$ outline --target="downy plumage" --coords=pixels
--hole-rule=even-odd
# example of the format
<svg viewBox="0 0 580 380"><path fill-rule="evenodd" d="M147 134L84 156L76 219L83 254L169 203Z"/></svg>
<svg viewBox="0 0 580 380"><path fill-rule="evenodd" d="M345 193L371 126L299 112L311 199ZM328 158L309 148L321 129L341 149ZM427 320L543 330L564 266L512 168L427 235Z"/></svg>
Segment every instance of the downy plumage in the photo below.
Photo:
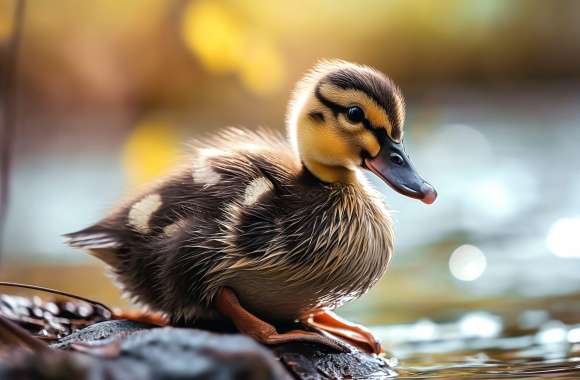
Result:
<svg viewBox="0 0 580 380"><path fill-rule="evenodd" d="M194 142L190 161L94 225L68 236L70 246L85 249L108 264L124 291L137 302L176 319L188 321L200 316L214 318L225 316L232 319L239 329L266 343L284 341L285 334L278 334L279 340L266 339L276 331L253 333L254 325L235 321L247 318L220 306L225 288L238 299L243 309L259 319L273 322L299 319L309 326L332 333L319 341L328 344L328 337L343 336L376 352L381 348L361 326L336 326L345 322L333 316L330 329L324 328L328 321L316 318L363 294L378 281L386 269L392 254L394 237L391 220L383 203L363 178L360 168L369 169L401 193L431 203L437 193L416 174L402 148L404 101L397 87L381 73L367 67L341 61L319 63L297 86L287 117L288 139L266 130L253 131L230 128L206 140ZM341 334L337 329L351 327L349 334ZM287 340L299 339L300 335L289 335Z"/></svg>

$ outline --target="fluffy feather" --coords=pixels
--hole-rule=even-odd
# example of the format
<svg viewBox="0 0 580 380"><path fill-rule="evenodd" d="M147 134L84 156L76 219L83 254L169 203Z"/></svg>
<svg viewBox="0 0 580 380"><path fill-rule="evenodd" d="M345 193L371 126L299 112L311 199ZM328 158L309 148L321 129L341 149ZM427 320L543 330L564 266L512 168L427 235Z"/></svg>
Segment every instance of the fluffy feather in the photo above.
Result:
<svg viewBox="0 0 580 380"><path fill-rule="evenodd" d="M222 179L213 185L195 182L193 166L186 166L123 206L106 219L87 229L68 235L70 246L86 249L112 266L112 270L129 297L140 303L180 319L193 319L200 315L212 314L212 300L220 286L230 286L237 290L243 302L258 315L271 319L293 319L313 308L334 308L346 301L359 296L374 284L386 268L392 249L392 232L388 215L381 202L362 184L323 184L303 169L290 147L282 137L265 131L253 132L237 129L230 129L210 140L194 143L192 162L198 163L200 154L208 154L203 160ZM154 194L162 204L150 215L146 229L135 230L131 223L131 210L134 205ZM269 289L268 295L261 292L265 288Z"/></svg>
<svg viewBox="0 0 580 380"><path fill-rule="evenodd" d="M266 130L250 131L232 127L208 139L192 143L192 158L175 173L165 178L117 209L109 216L87 229L68 235L70 246L86 249L109 264L114 274L128 296L137 302L167 314L174 319L189 320L202 316L216 317L212 302L221 287L231 287L247 310L266 320L293 320L319 310L332 309L363 294L375 284L385 271L392 253L394 236L389 215L383 204L357 173L362 151L375 152L380 142L371 130L347 122L336 110L326 108L315 88L338 104L352 95L365 104L375 127L400 136L402 125L402 101L396 87L385 77L368 68L337 61L320 65L305 78L298 87L288 117L290 140ZM344 70L345 75L353 76L353 88L343 89L343 76L329 76L334 70Z"/></svg>

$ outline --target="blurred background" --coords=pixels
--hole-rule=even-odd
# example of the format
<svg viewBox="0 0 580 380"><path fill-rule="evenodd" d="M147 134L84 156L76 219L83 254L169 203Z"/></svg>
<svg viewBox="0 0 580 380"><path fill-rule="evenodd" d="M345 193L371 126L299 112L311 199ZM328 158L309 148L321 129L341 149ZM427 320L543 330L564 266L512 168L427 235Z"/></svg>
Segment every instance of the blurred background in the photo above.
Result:
<svg viewBox="0 0 580 380"><path fill-rule="evenodd" d="M320 58L340 58L374 66L392 77L401 87L407 99L406 143L418 169L439 191L439 199L432 207L400 196L371 178L393 210L396 223L397 251L391 267L379 285L361 299L343 308L343 315L370 324L449 319L471 310L532 310L531 318L551 318L542 313L548 304L554 314L580 309L580 10L579 1L421 0L301 1L93 0L37 0L27 3L18 70L18 116L12 149L11 194L0 265L0 279L54 287L127 308L98 260L62 245L61 234L82 228L98 220L123 197L164 172L177 162L188 140L211 134L226 126L266 127L283 131L286 106L294 82ZM15 0L0 0L0 69L5 71ZM432 331L423 324L420 333Z"/></svg>

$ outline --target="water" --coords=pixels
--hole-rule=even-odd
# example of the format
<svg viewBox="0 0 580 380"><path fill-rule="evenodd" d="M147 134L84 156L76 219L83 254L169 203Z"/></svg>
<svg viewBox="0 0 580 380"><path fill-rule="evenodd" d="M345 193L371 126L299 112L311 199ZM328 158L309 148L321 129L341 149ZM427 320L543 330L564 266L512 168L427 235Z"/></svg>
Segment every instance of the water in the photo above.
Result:
<svg viewBox="0 0 580 380"><path fill-rule="evenodd" d="M386 344L392 356L388 360L393 364L400 378L459 378L463 377L489 379L510 378L580 378L580 324L569 324L550 318L550 313L543 310L529 310L521 313L515 321L487 312L471 312L451 322L438 323L425 319L411 324L380 327L373 329Z"/></svg>

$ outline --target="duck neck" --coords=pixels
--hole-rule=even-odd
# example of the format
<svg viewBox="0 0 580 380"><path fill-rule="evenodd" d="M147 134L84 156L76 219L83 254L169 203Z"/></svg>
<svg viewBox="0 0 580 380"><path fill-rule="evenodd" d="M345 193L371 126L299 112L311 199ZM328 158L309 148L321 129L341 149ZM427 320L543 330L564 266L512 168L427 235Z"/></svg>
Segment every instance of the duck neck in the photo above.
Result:
<svg viewBox="0 0 580 380"><path fill-rule="evenodd" d="M342 166L327 165L313 160L303 160L304 168L319 180L325 183L340 183L351 184L357 182L357 177L355 171Z"/></svg>

